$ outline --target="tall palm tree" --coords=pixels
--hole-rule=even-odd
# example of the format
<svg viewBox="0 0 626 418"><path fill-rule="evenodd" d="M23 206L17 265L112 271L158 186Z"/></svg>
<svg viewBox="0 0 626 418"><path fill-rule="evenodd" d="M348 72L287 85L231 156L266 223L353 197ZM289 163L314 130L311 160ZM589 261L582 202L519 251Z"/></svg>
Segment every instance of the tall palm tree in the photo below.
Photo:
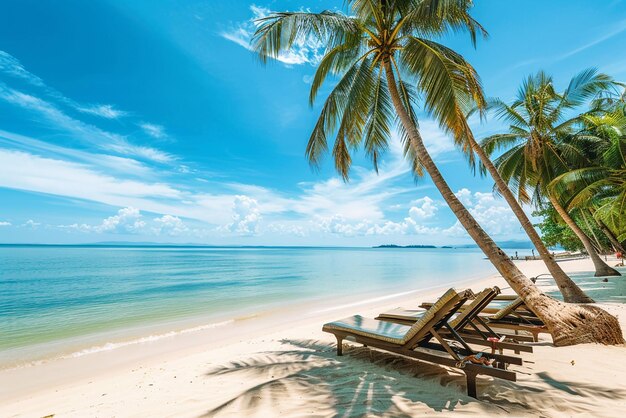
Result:
<svg viewBox="0 0 626 418"><path fill-rule="evenodd" d="M555 91L552 78L542 72L528 77L521 86L515 100L509 105L500 100L494 100L489 104L499 118L510 123L508 132L491 136L483 140L482 146L489 155L499 149L506 149L504 153L494 161L503 179L516 190L519 202L528 203L534 198L537 203L544 197L548 199L559 215L581 241L594 264L596 276L620 276L619 272L609 266L601 259L589 238L575 222L563 205L556 193L548 189L548 185L558 176L575 168L587 165L588 161L584 152L573 143L572 137L576 124L580 121L580 117L566 118L567 112L579 106L593 95L611 86L611 78L602 74L598 74L593 68L577 74L570 82L566 90L561 95Z"/></svg>
<svg viewBox="0 0 626 418"><path fill-rule="evenodd" d="M339 80L325 101L307 146L306 155L316 165L328 148L328 136L335 136L332 152L337 170L347 180L351 163L351 152L362 146L376 168L380 154L387 148L393 121L396 117L407 156L410 160L417 175L427 172L458 220L511 286L546 324L552 333L555 345L566 345L584 342L620 343L624 341L617 319L595 306L566 304L546 296L526 277L480 226L451 190L429 154L422 140L413 106L417 99L417 92L421 94L424 109L461 143L471 132L464 116L473 105L483 108L485 104L480 83L474 69L456 52L433 39L455 31L468 31L473 42L486 31L468 14L472 1L452 0L346 0L351 15L328 11L319 13L303 12L281 12L259 19L253 46L264 62L305 39L323 43L327 47L311 86L310 102L315 99L324 80L331 74L339 76Z"/></svg>
<svg viewBox="0 0 626 418"><path fill-rule="evenodd" d="M546 247L534 226L513 194L507 183L500 174L498 170L485 151L477 142L472 135L468 135L467 140L471 149L475 152L484 168L489 172L494 181L497 191L501 194L516 216L527 235L538 252L542 260L548 269L563 296L565 302L574 303L592 303L595 301L584 293L582 289L577 285L571 279L558 264Z"/></svg>
<svg viewBox="0 0 626 418"><path fill-rule="evenodd" d="M589 209L593 213L593 217L617 251L625 251L620 240L626 240L626 116L624 109L614 108L610 111L599 114L585 115L581 118L586 128L578 134L591 141L586 149L593 164L564 173L553 180L549 186L552 191L565 197L568 202L568 209L575 208Z"/></svg>

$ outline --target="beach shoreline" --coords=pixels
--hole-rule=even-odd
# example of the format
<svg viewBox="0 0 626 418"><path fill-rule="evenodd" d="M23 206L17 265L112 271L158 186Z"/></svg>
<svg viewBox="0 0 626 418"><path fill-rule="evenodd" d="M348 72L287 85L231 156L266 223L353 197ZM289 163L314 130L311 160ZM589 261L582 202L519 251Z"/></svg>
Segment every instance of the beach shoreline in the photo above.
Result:
<svg viewBox="0 0 626 418"><path fill-rule="evenodd" d="M339 298L323 303L319 301L275 309L254 317L221 323L217 326L164 338L83 355L47 361L40 364L0 371L0 381L12 383L0 387L0 416L130 416L142 415L175 416L199 416L211 411L227 415L241 409L241 405L232 411L228 409L245 400L236 396L243 388L257 381L277 381L273 375L259 375L243 370L247 380L235 379L233 374L210 374L211 369L230 366L243 359L265 358L294 345L294 341L323 343L325 347L332 347L333 336L320 332L323 323L357 313L372 317L384 310L398 306L416 306L420 301L434 300L450 285L444 285L367 298ZM278 410L288 411L296 400L283 399L284 405L280 402L245 407L240 416L272 416ZM512 293L503 279L497 276L461 281L454 285L460 288L466 286L476 290L498 285L504 293ZM464 390L453 384L442 389L445 397L451 392L470 413L482 410L483 403L466 402ZM547 273L541 261L521 261L516 263L529 277ZM562 261L563 268L568 272L591 271L590 260ZM556 349L548 345L539 347L542 351L557 350L563 354L593 348L588 345ZM620 319L623 328L626 313L622 304L601 302L613 314L624 312ZM626 362L622 347L601 347L610 352L613 360ZM313 397L306 405L317 411L314 415L326 416L324 411L329 405L318 404ZM417 415L431 410L425 403L409 410ZM407 380L417 387L424 385L423 379L413 377ZM272 373L284 374L290 367L277 367ZM626 405L626 392L623 399L616 399L618 405ZM333 362L332 358L323 357L323 362ZM380 368L380 376L386 376L386 370ZM300 347L305 352L312 348Z"/></svg>

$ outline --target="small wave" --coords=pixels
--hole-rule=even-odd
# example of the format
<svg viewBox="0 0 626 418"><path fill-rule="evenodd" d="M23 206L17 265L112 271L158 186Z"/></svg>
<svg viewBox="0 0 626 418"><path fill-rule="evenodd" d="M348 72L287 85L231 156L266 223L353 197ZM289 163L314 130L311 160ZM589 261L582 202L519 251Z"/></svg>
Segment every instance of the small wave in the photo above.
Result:
<svg viewBox="0 0 626 418"><path fill-rule="evenodd" d="M54 360L76 358L91 354L113 350L128 346L157 341L163 339L171 338L176 336L221 327L234 323L237 319L230 319L224 321L202 325L175 331L171 331L160 334L146 336L126 341L116 342L109 342L102 345L94 346L67 354L45 359L36 360L10 367L8 369L14 369L39 365Z"/></svg>
<svg viewBox="0 0 626 418"><path fill-rule="evenodd" d="M362 300L356 302L339 305L313 311L312 313L315 314L324 313L337 310L353 307L364 305L371 303L408 295L421 291L419 290L412 290L410 291L403 292Z"/></svg>
<svg viewBox="0 0 626 418"><path fill-rule="evenodd" d="M65 355L59 357L60 359L80 357L86 355L106 351L137 344L147 343L176 336L224 326L236 322L232 319L230 319L225 321L198 326L177 331L172 331L161 334L147 336L127 341L112 343L107 343L103 345L88 348Z"/></svg>

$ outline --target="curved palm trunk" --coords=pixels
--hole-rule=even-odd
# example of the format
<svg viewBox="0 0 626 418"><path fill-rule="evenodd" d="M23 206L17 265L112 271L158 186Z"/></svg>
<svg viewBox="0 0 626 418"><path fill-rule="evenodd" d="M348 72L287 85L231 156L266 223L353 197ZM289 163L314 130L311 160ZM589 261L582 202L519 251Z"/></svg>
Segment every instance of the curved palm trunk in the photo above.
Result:
<svg viewBox="0 0 626 418"><path fill-rule="evenodd" d="M483 164L487 169L495 182L496 186L520 222L524 230L537 250L543 261L556 283L566 302L573 303L594 303L593 299L586 295L571 279L556 262L546 247L524 211L488 156L474 138L468 138L473 149L476 153Z"/></svg>
<svg viewBox="0 0 626 418"><path fill-rule="evenodd" d="M621 276L621 274L616 270L607 265L600 257L594 248L589 238L575 222L568 213L562 206L559 201L550 194L548 194L548 199L563 220L582 242L594 265L595 269L595 276Z"/></svg>
<svg viewBox="0 0 626 418"><path fill-rule="evenodd" d="M592 342L608 344L623 344L624 340L617 319L598 307L587 305L574 305L560 302L542 293L517 267L486 233L450 189L425 147L419 132L407 111L398 92L395 78L389 61L385 61L385 71L393 104L396 111L409 136L410 144L418 156L420 161L452 211L469 234L516 293L522 297L526 303L546 325L553 336L554 344L560 346Z"/></svg>
<svg viewBox="0 0 626 418"><path fill-rule="evenodd" d="M584 211L585 210L580 210L580 213L587 228L591 234L592 239L595 243L595 247L600 256L606 249L600 241L597 236L588 220L587 216Z"/></svg>
<svg viewBox="0 0 626 418"><path fill-rule="evenodd" d="M626 252L623 245L620 243L610 229L600 220L596 220L596 221L598 225L601 230L609 240L615 251L618 252L624 253Z"/></svg>

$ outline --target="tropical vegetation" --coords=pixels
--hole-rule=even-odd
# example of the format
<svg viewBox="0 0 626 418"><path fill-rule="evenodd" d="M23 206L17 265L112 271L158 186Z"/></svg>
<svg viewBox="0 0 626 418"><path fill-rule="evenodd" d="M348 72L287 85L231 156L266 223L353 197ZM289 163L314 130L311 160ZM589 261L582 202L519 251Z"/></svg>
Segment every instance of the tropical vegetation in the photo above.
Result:
<svg viewBox="0 0 626 418"><path fill-rule="evenodd" d="M553 336L555 345L567 345L585 342L619 344L624 342L617 319L596 306L563 303L545 295L518 268L482 228L449 187L425 146L418 126L417 103L447 131L472 160L476 149L466 116L473 107L482 112L487 106L479 78L474 68L458 53L438 41L451 33L466 32L474 44L487 31L470 15L471 1L429 0L347 0L348 12L324 11L317 13L307 11L274 13L258 20L253 46L264 63L306 39L326 45L326 51L318 66L311 88L310 102L316 99L322 85L330 76L337 77L336 83L326 98L306 148L306 156L313 165L318 164L332 142L332 153L337 171L348 180L353 152L362 147L376 167L391 138L391 132L397 129L400 133L406 156L412 164L415 175L428 174L461 224L511 286L547 325Z"/></svg>
<svg viewBox="0 0 626 418"><path fill-rule="evenodd" d="M574 220L559 190L563 187L551 187L556 184L563 186L564 182L551 183L566 173L591 165L591 143L595 135L578 130L585 118L594 118L595 108L589 113L570 115L586 101L613 87L612 78L589 68L573 77L564 91L558 92L551 77L542 71L528 77L519 89L516 98L510 104L498 99L491 100L489 106L498 118L509 124L507 132L496 134L484 139L481 144L487 153L492 154L497 151L504 151L494 162L501 176L516 193L521 203L550 204L582 243L594 264L597 276L620 276L619 272L607 265L600 256L591 239ZM587 215L583 210L581 217L585 220Z"/></svg>
<svg viewBox="0 0 626 418"><path fill-rule="evenodd" d="M562 220L552 206L548 204L533 211L532 215L540 220L535 225L541 232L541 238L547 247L555 248L559 248L569 252L580 252L584 251L584 247L582 243L574 233ZM607 237L599 228L592 225L593 230L589 230L582 220L576 214L572 214L572 217L577 224L582 226L583 230L587 236L593 236L597 238L599 242L594 244L595 247L599 247L601 252L605 252L610 251L611 243Z"/></svg>

